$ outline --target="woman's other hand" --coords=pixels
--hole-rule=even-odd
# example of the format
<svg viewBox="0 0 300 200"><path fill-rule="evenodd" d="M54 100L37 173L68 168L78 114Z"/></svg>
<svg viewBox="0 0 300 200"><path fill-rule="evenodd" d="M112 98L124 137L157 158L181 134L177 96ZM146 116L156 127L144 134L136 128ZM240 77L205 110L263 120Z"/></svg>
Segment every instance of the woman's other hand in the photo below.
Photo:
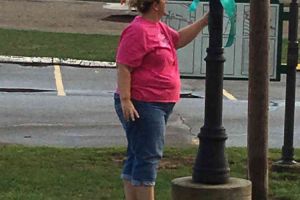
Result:
<svg viewBox="0 0 300 200"><path fill-rule="evenodd" d="M119 63L117 63L117 72L118 86L120 93L120 97L123 114L126 121L133 120L131 121L135 121L136 118L139 118L139 115L134 106L131 100L131 74L132 68L126 65Z"/></svg>
<svg viewBox="0 0 300 200"><path fill-rule="evenodd" d="M130 99L122 100L121 98L121 104L124 117L126 121L132 120L130 121L135 121L135 119L139 118L139 115L132 102Z"/></svg>

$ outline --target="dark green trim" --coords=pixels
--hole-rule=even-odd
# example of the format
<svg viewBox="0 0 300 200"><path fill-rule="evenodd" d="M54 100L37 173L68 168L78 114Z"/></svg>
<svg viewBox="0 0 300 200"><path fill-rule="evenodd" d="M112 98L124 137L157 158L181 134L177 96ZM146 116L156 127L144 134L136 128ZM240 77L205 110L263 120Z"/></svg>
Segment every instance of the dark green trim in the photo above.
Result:
<svg viewBox="0 0 300 200"><path fill-rule="evenodd" d="M287 72L287 64L281 63L281 66L280 64L278 70L280 74L286 74Z"/></svg>
<svg viewBox="0 0 300 200"><path fill-rule="evenodd" d="M277 65L276 73L276 77L274 81L280 81L282 71L281 67L282 57L282 42L283 26L284 6L283 4L279 4L279 8L278 29L277 46L277 58L276 67Z"/></svg>
<svg viewBox="0 0 300 200"><path fill-rule="evenodd" d="M288 21L289 19L289 12L284 12L283 10L282 19L284 21Z"/></svg>
<svg viewBox="0 0 300 200"><path fill-rule="evenodd" d="M223 80L231 80L242 81L246 81L250 78L246 77L238 77L240 78L234 77L224 77ZM193 76L181 75L180 78L185 79L204 79L207 77L203 76ZM286 69L284 67L286 66L282 65L284 66L279 66L281 67L276 70L281 72L278 74L284 74L286 73ZM275 82L280 81L280 79L277 79L277 76L274 80L274 78L270 78L270 81L274 81Z"/></svg>
<svg viewBox="0 0 300 200"><path fill-rule="evenodd" d="M200 76L202 77L198 76L193 76L181 75L180 78L185 79L203 79L207 78L204 76ZM243 78L228 77L224 77L223 80L242 80L244 81L249 79L247 77Z"/></svg>

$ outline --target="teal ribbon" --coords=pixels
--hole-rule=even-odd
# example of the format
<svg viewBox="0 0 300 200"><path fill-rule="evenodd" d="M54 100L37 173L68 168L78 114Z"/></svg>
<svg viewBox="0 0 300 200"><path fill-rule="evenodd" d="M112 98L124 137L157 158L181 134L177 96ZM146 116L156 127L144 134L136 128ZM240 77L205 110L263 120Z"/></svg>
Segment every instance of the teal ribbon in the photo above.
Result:
<svg viewBox="0 0 300 200"><path fill-rule="evenodd" d="M226 13L229 18L231 28L230 26L230 29L229 36L226 44L225 47L229 47L234 43L236 32L236 7L235 0L221 0L221 3Z"/></svg>
<svg viewBox="0 0 300 200"><path fill-rule="evenodd" d="M225 47L229 47L234 43L236 32L236 5L235 0L220 0L223 7L226 13L229 18L230 24L230 30L228 39L226 44ZM201 0L193 0L192 4L189 7L189 11L192 12L196 11L196 9L200 1Z"/></svg>
<svg viewBox="0 0 300 200"><path fill-rule="evenodd" d="M192 12L196 11L197 8L199 3L200 3L200 0L193 0L192 4L189 6L189 11Z"/></svg>

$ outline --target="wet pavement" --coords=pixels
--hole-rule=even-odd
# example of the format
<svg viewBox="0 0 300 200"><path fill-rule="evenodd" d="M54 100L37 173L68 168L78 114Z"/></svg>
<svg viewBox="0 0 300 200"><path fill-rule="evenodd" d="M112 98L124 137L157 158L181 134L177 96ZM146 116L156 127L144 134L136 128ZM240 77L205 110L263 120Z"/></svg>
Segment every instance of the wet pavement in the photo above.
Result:
<svg viewBox="0 0 300 200"><path fill-rule="evenodd" d="M66 66L60 66L65 95L61 97L58 93L57 81L54 75L56 68L52 65L36 66L0 63L0 72L3 76L0 80L0 111L2 115L0 123L0 144L15 143L19 144L66 147L96 147L125 145L126 143L123 131L114 112L112 96L116 83L115 69L82 68ZM69 32L91 34L112 34L119 35L126 25L132 18L134 14L127 11L122 11L103 9L104 2L66 0L48 0L42 1L20 0L0 0L0 28L6 28L61 32ZM184 79L182 83L182 93L185 97L177 104L167 127L166 144L174 146L195 145L198 141L196 137L204 123L204 105L205 81L200 79ZM231 100L224 96L223 115L223 123L228 135L227 146L246 146L247 136L247 94L248 86L246 81L224 81L224 89L238 100ZM284 121L285 76L283 74L281 82L270 82L270 96L269 113L270 117L269 132L269 146L281 148L283 139ZM300 97L299 84L300 76L298 72L297 77L297 88L295 121L300 118ZM300 147L300 125L295 122L295 147Z"/></svg>
<svg viewBox="0 0 300 200"><path fill-rule="evenodd" d="M0 73L4 75L0 80L0 111L2 115L0 123L0 143L4 144L11 143L30 145L65 147L92 147L125 146L126 142L123 131L114 111L113 100L113 95L116 85L116 69L84 68L65 66L60 66L61 76L65 95L61 96L58 92L57 78L55 74L55 67L51 65L39 67L0 63ZM205 87L204 80L182 80L182 95L194 98L183 98L176 106L168 124L166 138L166 144L170 146L177 146L194 145L198 143L197 135L204 123L204 100ZM234 91L228 87L235 88L233 96L245 97L235 100L230 100L224 95L223 110L223 124L228 135L227 146L247 146L247 107L248 103L243 88L247 88L247 83L243 81L231 83L225 80L224 88L229 91ZM279 148L283 145L284 99L272 97L269 105L270 125L269 146ZM295 122L295 146L300 148L300 125ZM296 121L300 116L300 100L296 104ZM281 86L271 84L271 89L281 91Z"/></svg>

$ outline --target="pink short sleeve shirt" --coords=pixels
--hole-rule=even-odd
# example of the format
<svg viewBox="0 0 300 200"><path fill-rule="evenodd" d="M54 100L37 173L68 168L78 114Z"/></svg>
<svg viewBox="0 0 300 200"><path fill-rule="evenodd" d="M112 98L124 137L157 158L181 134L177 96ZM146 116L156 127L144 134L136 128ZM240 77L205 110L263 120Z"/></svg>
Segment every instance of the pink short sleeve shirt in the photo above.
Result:
<svg viewBox="0 0 300 200"><path fill-rule="evenodd" d="M137 16L122 33L117 51L116 62L122 64L126 65L132 68L131 77L131 98L142 101L151 102L178 102L180 95L180 76L178 67L178 63L176 51L176 47L179 37L178 32L169 27L165 24L161 22L156 23L146 20L139 16Z"/></svg>

